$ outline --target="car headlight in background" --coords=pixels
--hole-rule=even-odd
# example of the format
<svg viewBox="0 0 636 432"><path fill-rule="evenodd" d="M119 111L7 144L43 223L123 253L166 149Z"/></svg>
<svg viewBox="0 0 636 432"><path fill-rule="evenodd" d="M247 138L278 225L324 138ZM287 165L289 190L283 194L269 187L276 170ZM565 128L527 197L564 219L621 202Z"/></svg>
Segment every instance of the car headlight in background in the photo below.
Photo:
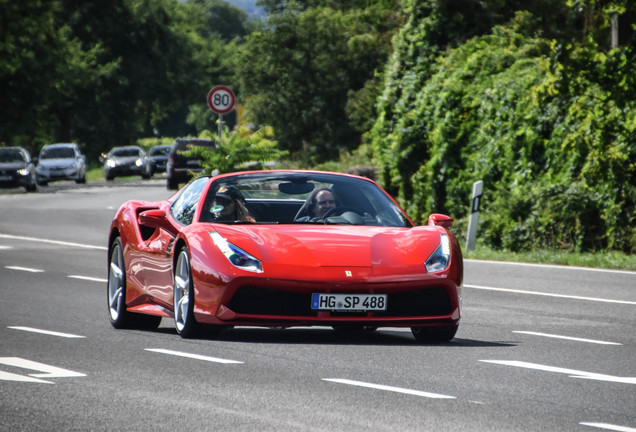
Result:
<svg viewBox="0 0 636 432"><path fill-rule="evenodd" d="M433 253L426 261L425 265L428 273L433 273L445 270L448 266L450 262L450 242L447 234L441 234L440 239L440 244Z"/></svg>
<svg viewBox="0 0 636 432"><path fill-rule="evenodd" d="M241 269L258 273L262 273L262 264L258 259L236 246L229 242L217 232L210 232L210 234L214 243L229 261L235 266Z"/></svg>
<svg viewBox="0 0 636 432"><path fill-rule="evenodd" d="M141 167L143 165L143 161L141 159L137 159L135 162L135 164L137 167Z"/></svg>
<svg viewBox="0 0 636 432"><path fill-rule="evenodd" d="M106 161L106 166L110 168L112 168L116 166L116 163L112 160L110 159Z"/></svg>
<svg viewBox="0 0 636 432"><path fill-rule="evenodd" d="M17 173L22 176L26 176L29 175L29 171L30 172L28 168L25 168L17 170Z"/></svg>

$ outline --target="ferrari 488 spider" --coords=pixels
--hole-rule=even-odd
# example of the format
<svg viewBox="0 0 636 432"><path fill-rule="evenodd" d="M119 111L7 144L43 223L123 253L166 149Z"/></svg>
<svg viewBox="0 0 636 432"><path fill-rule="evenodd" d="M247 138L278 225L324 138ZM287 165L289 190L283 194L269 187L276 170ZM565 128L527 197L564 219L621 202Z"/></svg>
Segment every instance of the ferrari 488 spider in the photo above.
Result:
<svg viewBox="0 0 636 432"><path fill-rule="evenodd" d="M454 337L460 320L463 265L459 244L449 229L454 221L449 216L430 214L427 226L415 226L393 199L376 183L366 178L336 173L279 170L235 173L196 178L167 200L158 202L128 201L117 211L109 232L107 297L110 322L116 328L156 328L163 317L173 318L177 333L184 337L193 337L204 327L210 332L234 326L329 326L335 328L409 327L418 341L448 341Z"/></svg>

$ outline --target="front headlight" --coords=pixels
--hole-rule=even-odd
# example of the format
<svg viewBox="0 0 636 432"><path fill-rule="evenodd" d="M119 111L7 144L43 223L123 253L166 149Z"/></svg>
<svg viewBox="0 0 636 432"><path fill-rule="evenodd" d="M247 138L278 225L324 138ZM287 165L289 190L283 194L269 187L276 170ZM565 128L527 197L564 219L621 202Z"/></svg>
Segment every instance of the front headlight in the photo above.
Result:
<svg viewBox="0 0 636 432"><path fill-rule="evenodd" d="M116 166L116 163L111 159L110 159L106 161L106 166L110 168L112 168Z"/></svg>
<svg viewBox="0 0 636 432"><path fill-rule="evenodd" d="M29 174L29 170L28 168L25 168L17 170L17 173L22 176L28 176Z"/></svg>
<svg viewBox="0 0 636 432"><path fill-rule="evenodd" d="M450 242L447 234L441 234L440 239L440 244L433 253L426 261L425 265L428 273L432 273L441 271L445 270L448 266L450 262Z"/></svg>
<svg viewBox="0 0 636 432"><path fill-rule="evenodd" d="M229 261L235 266L243 270L259 273L263 272L261 262L256 258L238 247L229 242L217 232L209 232L215 244Z"/></svg>
<svg viewBox="0 0 636 432"><path fill-rule="evenodd" d="M135 164L137 167L141 167L143 165L143 161L141 159L137 159L135 162Z"/></svg>

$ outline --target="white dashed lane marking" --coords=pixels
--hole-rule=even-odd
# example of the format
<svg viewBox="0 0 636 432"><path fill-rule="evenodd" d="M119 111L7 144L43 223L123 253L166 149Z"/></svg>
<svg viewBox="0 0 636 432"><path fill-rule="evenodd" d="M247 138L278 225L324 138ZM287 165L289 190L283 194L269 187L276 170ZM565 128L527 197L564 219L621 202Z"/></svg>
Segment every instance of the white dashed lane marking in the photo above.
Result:
<svg viewBox="0 0 636 432"><path fill-rule="evenodd" d="M581 342L597 344L606 345L623 345L620 343L612 342L581 338L553 334L549 334L529 331L513 331L513 333L524 334L542 337L560 339Z"/></svg>
<svg viewBox="0 0 636 432"><path fill-rule="evenodd" d="M8 328L18 330L36 333L53 336L68 338L85 338L85 336L59 332L28 327L20 326L8 326Z"/></svg>
<svg viewBox="0 0 636 432"><path fill-rule="evenodd" d="M371 383L339 378L324 378L323 381L333 382L336 383L354 386L399 393L435 399L456 399L456 397L452 396L410 389L391 386Z"/></svg>
<svg viewBox="0 0 636 432"><path fill-rule="evenodd" d="M25 267L19 266L5 266L6 269L35 273L40 273L44 272L44 270L32 268Z"/></svg>
<svg viewBox="0 0 636 432"><path fill-rule="evenodd" d="M205 356L197 354L175 351L164 349L159 349L153 348L151 349L144 349L147 351L165 354L182 357L205 361L226 364L243 364L242 361L231 360L218 358L214 357Z"/></svg>

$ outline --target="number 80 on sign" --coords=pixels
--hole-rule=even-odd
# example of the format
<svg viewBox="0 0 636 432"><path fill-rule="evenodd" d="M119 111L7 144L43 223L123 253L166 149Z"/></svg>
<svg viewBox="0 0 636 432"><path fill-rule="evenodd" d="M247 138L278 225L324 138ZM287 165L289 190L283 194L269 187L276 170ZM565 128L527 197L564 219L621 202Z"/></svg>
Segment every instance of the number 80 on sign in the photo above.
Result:
<svg viewBox="0 0 636 432"><path fill-rule="evenodd" d="M225 86L215 86L208 94L207 100L209 106L211 110L218 114L224 114L230 112L234 108L235 100L235 96L231 89Z"/></svg>

